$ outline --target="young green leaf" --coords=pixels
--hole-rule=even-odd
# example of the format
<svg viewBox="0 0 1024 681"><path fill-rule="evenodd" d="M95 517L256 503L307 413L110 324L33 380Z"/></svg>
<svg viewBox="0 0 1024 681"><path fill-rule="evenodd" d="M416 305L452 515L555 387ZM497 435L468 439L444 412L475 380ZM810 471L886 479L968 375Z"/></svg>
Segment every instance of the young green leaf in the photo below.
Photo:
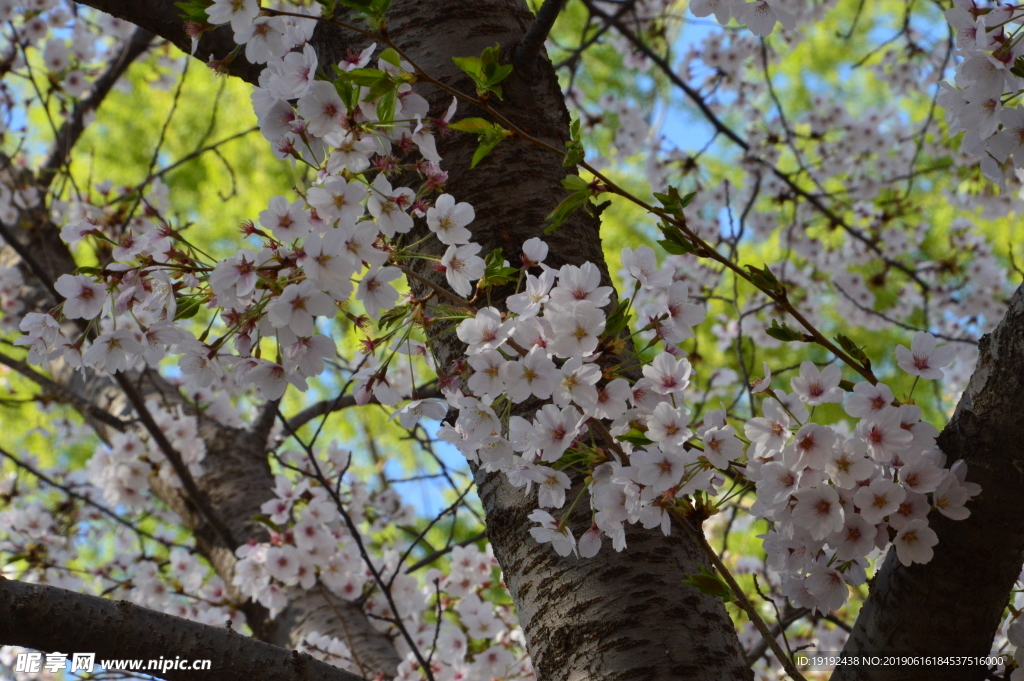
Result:
<svg viewBox="0 0 1024 681"><path fill-rule="evenodd" d="M586 203L589 199L591 194L589 190L573 192L565 199L544 219L553 223L543 231L546 234L551 234L573 214L578 208Z"/></svg>
<svg viewBox="0 0 1024 681"><path fill-rule="evenodd" d="M397 101L397 89L393 88L386 92L379 98L376 109L378 120L382 123L389 123L393 122Z"/></svg>
<svg viewBox="0 0 1024 681"><path fill-rule="evenodd" d="M701 574L689 575L683 582L696 588L703 593L719 598L726 602L732 601L735 597L732 591L722 578L715 573L709 570L705 566L701 566Z"/></svg>
<svg viewBox="0 0 1024 681"><path fill-rule="evenodd" d="M577 175L568 175L563 179L561 183L564 188L571 191L590 191L590 185L582 178Z"/></svg>
<svg viewBox="0 0 1024 681"><path fill-rule="evenodd" d="M635 428L634 428L625 434L617 437L617 439L628 442L636 446L644 446L653 444L653 441L646 437L645 433Z"/></svg>
<svg viewBox="0 0 1024 681"><path fill-rule="evenodd" d="M780 295L784 293L785 289L781 282L777 279L766 264L765 264L762 270L750 265L745 266L750 272L752 283L762 290Z"/></svg>
<svg viewBox="0 0 1024 681"><path fill-rule="evenodd" d="M679 228L666 222L662 222L659 226L659 229L665 237L664 241L659 239L658 243L670 254L682 255L695 252L696 249L692 243L682 232Z"/></svg>
<svg viewBox="0 0 1024 681"><path fill-rule="evenodd" d="M867 366L870 366L870 360L864 351L862 347L858 346L852 339L842 334L838 334L835 338L835 340L845 352L855 359Z"/></svg>
<svg viewBox="0 0 1024 681"><path fill-rule="evenodd" d="M190 0L186 2L176 2L175 6L182 10L181 19L188 20L200 24L208 23L209 19L206 9L212 5L212 0Z"/></svg>
<svg viewBox="0 0 1024 681"><path fill-rule="evenodd" d="M482 118L473 117L462 119L459 121L449 124L448 128L452 129L477 134L482 134L493 129L495 125Z"/></svg>
<svg viewBox="0 0 1024 681"><path fill-rule="evenodd" d="M655 192L654 195L662 204L667 211L677 217L682 217L683 210L692 200L696 193L695 191L681 197L676 187L670 186L667 193L661 193Z"/></svg>
<svg viewBox="0 0 1024 681"><path fill-rule="evenodd" d="M566 153L563 162L563 167L572 167L577 165L583 161L585 157L585 151L579 135L580 123L579 118L572 121L570 128L571 138L566 144Z"/></svg>
<svg viewBox="0 0 1024 681"><path fill-rule="evenodd" d="M492 47L485 48L479 57L453 57L453 61L461 69L474 81L477 95L483 99L487 99L491 93L502 99L503 91L499 83L509 76L514 68L510 65L500 63L500 46L496 44Z"/></svg>
<svg viewBox="0 0 1024 681"><path fill-rule="evenodd" d="M809 342L813 342L813 337L790 327L784 323L780 325L777 320L773 319L771 327L765 330L768 336L784 342L792 342L796 341Z"/></svg>
<svg viewBox="0 0 1024 681"><path fill-rule="evenodd" d="M512 136L511 132L497 125L493 125L492 128L480 136L478 147L472 158L470 167L475 168L481 160L485 157L504 139Z"/></svg>

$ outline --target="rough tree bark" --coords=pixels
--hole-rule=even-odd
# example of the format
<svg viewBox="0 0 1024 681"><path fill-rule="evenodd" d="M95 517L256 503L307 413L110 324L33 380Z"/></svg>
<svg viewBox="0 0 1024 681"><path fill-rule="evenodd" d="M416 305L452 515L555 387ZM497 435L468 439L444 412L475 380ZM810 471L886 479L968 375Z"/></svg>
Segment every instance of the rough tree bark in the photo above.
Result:
<svg viewBox="0 0 1024 681"><path fill-rule="evenodd" d="M862 608L845 648L846 653L988 655L1010 591L1024 564L1024 422L1021 401L1024 391L1024 285L1017 290L1005 315L996 329L981 340L979 362L952 418L937 441L951 462L963 458L968 465L968 480L980 484L983 492L968 504L970 518L955 522L935 512L928 520L939 539L932 562L903 567L892 549L872 582L870 593ZM983 668L844 667L833 675L834 681L892 681L909 679L952 680L987 678Z"/></svg>
<svg viewBox="0 0 1024 681"><path fill-rule="evenodd" d="M175 681L208 681L212 678L225 681L251 681L255 679L274 679L280 681L363 681L360 677L311 657L268 644L221 627L215 627L158 612L129 603L86 595L50 586L24 583L0 578L0 642L41 650L71 653L95 653L97 660L130 658L142 661L179 658L190 661L211 660L210 670L170 670L152 675ZM60 647L52 646L55 640L60 640Z"/></svg>
<svg viewBox="0 0 1024 681"><path fill-rule="evenodd" d="M752 677L722 602L681 583L704 562L695 543L677 530L670 538L635 527L628 530L629 550L619 555L607 549L593 560L561 559L529 538L528 501L498 475L477 478L487 514L488 533L521 616L530 651L541 679L748 679ZM477 208L474 236L486 252L500 246L513 258L525 239L542 234L544 217L563 196L559 183L565 173L560 157L518 140L504 143L476 170L467 169L476 143L464 135L445 138L438 144L451 178L446 190ZM533 19L523 0L459 0L440 2L397 0L389 16L389 34L417 63L442 82L472 92L468 79L454 67L450 57L472 55L497 42L508 56ZM260 535L250 522L253 510L269 496L270 481L261 433L235 431L207 423L207 473L197 482L238 542ZM551 63L545 57L527 80L511 77L501 109L527 132L559 147L568 137L568 117ZM83 3L137 24L189 51L189 44L171 0L89 0ZM552 249L549 264L596 262L604 269L596 218L581 212L546 239ZM264 639L293 646L304 622L321 617L326 626L309 627L345 638L323 604L290 616L301 604L297 602L272 625L254 624ZM196 532L205 553L229 577L232 570L231 550L210 529L187 499L167 500ZM315 40L322 64L334 62L351 47L364 47L368 41L322 25ZM196 56L222 58L233 46L225 28L203 36ZM451 334L431 348L445 370L462 350ZM230 72L253 83L258 70L239 58L228 67ZM440 114L450 97L428 88L420 90ZM123 404L123 396L107 386L86 393L109 395L106 405ZM49 233L47 245L58 249L66 266L66 248ZM53 230L51 225L38 225L31 233ZM576 525L579 533L590 521ZM181 400L160 390L168 399Z"/></svg>

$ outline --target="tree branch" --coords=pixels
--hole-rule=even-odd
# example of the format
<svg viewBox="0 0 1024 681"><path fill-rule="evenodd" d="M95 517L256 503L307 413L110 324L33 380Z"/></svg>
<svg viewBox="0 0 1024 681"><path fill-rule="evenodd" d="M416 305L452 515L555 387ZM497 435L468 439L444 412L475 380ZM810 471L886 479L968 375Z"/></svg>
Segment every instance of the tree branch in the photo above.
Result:
<svg viewBox="0 0 1024 681"><path fill-rule="evenodd" d="M321 401L303 410L286 421L289 432L296 432L304 425L315 418L351 407L356 405L355 396L350 395L340 395L334 399ZM425 399L441 397L442 393L438 387L425 386L416 389L416 394L419 399ZM375 397L366 404L379 404Z"/></svg>
<svg viewBox="0 0 1024 681"><path fill-rule="evenodd" d="M173 0L85 0L77 3L96 9L132 23L170 41L187 55L191 53L191 39L185 31L184 19ZM202 34L194 56L202 61L221 60L231 54L236 47L230 25L224 25ZM227 72L253 84L257 83L258 77L264 66L250 64L241 53L227 67Z"/></svg>
<svg viewBox="0 0 1024 681"><path fill-rule="evenodd" d="M651 60L675 86L680 88L699 110L718 133L726 137L746 152L750 152L750 144L724 122L711 108L700 93L691 87L676 72L666 59L659 55L616 16L610 15L594 5L592 0L584 0L589 11L614 27L639 51ZM838 226L875 253L887 264L899 270L918 285L923 292L930 288L916 271L899 261L888 257L876 242L850 224L825 204L820 195L809 192L799 185L789 173L784 172L770 162L758 156L751 156L751 160L758 162L789 187L792 192L804 199L832 224Z"/></svg>
<svg viewBox="0 0 1024 681"><path fill-rule="evenodd" d="M361 681L361 677L303 654L268 644L221 627L215 627L158 612L124 601L116 601L78 593L51 586L8 580L0 576L0 644L22 646L48 652L95 652L97 660L124 658L148 660L183 658L193 660L209 659L213 663L210 671L181 670L147 671L149 675L171 680L251 681L255 679L273 679L277 681Z"/></svg>
<svg viewBox="0 0 1024 681"><path fill-rule="evenodd" d="M55 290L53 280L31 255L27 247L16 238L6 226L0 223L0 238L18 255L35 278L39 281L54 304L60 303L64 298Z"/></svg>
<svg viewBox="0 0 1024 681"><path fill-rule="evenodd" d="M535 63L543 49L544 43L553 26L556 19L565 5L567 0L545 0L536 15L534 21L518 46L515 50L513 59L515 67L527 75L532 74Z"/></svg>
<svg viewBox="0 0 1024 681"><path fill-rule="evenodd" d="M487 538L486 530L460 542L454 543L445 548L437 550L429 554L406 569L404 573L409 574L432 563L450 552L457 547L465 547Z"/></svg>

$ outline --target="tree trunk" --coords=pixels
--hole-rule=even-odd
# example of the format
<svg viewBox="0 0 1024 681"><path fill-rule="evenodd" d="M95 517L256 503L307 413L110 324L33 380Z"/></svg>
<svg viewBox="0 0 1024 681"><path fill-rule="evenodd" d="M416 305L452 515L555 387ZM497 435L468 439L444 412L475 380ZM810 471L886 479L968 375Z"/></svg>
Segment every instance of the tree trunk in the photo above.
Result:
<svg viewBox="0 0 1024 681"><path fill-rule="evenodd" d="M877 574L844 651L851 654L936 655L988 655L1011 590L1024 562L1024 422L1021 399L1024 394L1024 285L1017 290L1004 317L995 331L981 339L979 362L951 420L937 441L951 463L962 458L968 465L967 480L981 485L982 493L967 504L972 514L964 521L953 521L935 512L928 518L939 539L932 562L903 567L892 549ZM928 679L932 681L987 678L983 667L843 667L832 676L835 681Z"/></svg>

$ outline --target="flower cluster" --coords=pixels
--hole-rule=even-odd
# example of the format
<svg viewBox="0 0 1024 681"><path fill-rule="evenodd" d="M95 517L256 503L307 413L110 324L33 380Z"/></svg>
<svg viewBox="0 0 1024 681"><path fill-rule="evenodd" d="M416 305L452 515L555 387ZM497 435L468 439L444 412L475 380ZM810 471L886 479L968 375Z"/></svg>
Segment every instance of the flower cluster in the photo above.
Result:
<svg viewBox="0 0 1024 681"><path fill-rule="evenodd" d="M939 101L945 110L950 134L965 133L960 146L963 152L979 159L985 176L1005 189L1006 182L1003 166L1010 158L1015 169L1024 168L1024 147L1022 143L1024 127L1024 108L1013 105L1024 83L1023 52L1019 39L1024 12L1009 4L988 6L968 0L957 0L945 16L956 36L956 47L961 59L957 65L954 84L944 83Z"/></svg>
<svg viewBox="0 0 1024 681"><path fill-rule="evenodd" d="M711 309L729 274L691 250L661 258L647 246L621 250L622 297L597 263L550 266L546 242L530 238L519 253L485 252L473 239L475 208L447 192L435 137L453 121L456 102L438 119L414 88L418 70L393 49L368 43L336 64L322 64L309 42L321 4L216 0L205 10L211 26L228 24L250 63L266 64L251 98L261 131L277 157L310 167L313 181L294 198L276 195L243 229L246 246L219 260L206 254L167 215L166 187L157 179L141 190L102 188L100 201L81 194L50 209L68 246L94 245L112 254L101 266L63 275L53 285L64 301L58 310L23 314L21 268L0 268L0 304L34 365L56 360L101 374L155 367L175 356L183 387L217 423L242 425L236 397L280 400L290 386L303 391L339 354L329 322L340 315L367 336L347 385L357 405L377 401L410 432L423 420L443 422L439 435L482 471L501 472L534 503L532 536L562 556L594 557L608 538L614 551L625 550L627 522L668 533L675 518L703 519L737 498L725 485L756 494L749 512L769 524L763 545L785 595L796 605L828 612L844 605L848 586L863 584L870 559L891 545L903 565L928 562L937 539L927 522L931 511L962 520L977 489L962 462L947 462L912 395L899 400L883 382L845 383L839 364L804 362L786 392L773 389L769 365L748 393L736 370L720 369L695 390L697 360L680 346L708 316L719 351L744 346L779 347L767 324L777 311L762 294L732 300L735 314ZM938 262L917 223L898 224L886 188L943 149L923 130L918 139L899 111L860 111L815 95L810 109L788 118L765 106L771 46L740 32L714 32L685 52L676 72L748 113L737 170L750 181L716 180L679 211L691 232L738 259L745 232L766 241L790 211L781 244L795 255L767 270L815 325L827 299L848 323L871 329L913 325L964 343L944 346L923 331L895 352L895 366L919 380L961 382L974 354L970 342L999 317L1008 279L991 243L962 218L947 230L951 256ZM423 581L403 573L409 553L385 540L367 554L359 539L411 521L414 513L391 489L378 493L345 475L350 454L333 444L320 458L335 487L312 483L309 458L285 452L280 463L308 477L275 476L274 498L262 507L269 540L240 547L232 586L277 615L305 591L321 587L364 608L383 632L405 626L415 645L395 636L403 660L397 679L422 678L420 651L433 650L433 672L446 678L529 678L532 672L510 607L493 603L486 590L498 584L493 557L472 547L453 549L449 574L431 570ZM1016 9L977 7L967 1L946 13L959 32L957 86L941 94L953 132L966 130L964 151L982 157L982 171L1003 180L1001 164L1014 154L1017 119L1003 93L1015 91ZM214 624L242 623L221 582L189 551L170 545L165 562L126 548L117 566L137 603ZM160 449L130 430L97 447L83 475L68 482L113 509L142 510L152 483L181 484ZM38 48L53 83L70 102L86 93L96 37L79 21L71 38L41 38L69 23L54 0L34 0L36 14L17 29ZM602 93L601 110L610 114L612 147L623 159L644 152L651 187L665 190L673 173L695 169L698 160L656 134L643 103ZM693 14L743 22L755 36L767 36L781 22L786 41L816 10L812 2L694 0ZM6 551L53 555L55 564L70 564L72 543L49 538L58 523L43 504L20 504L2 514ZM146 405L195 477L207 453L196 416L152 402ZM924 73L936 80L946 66L933 49L895 65L876 65L880 80L902 92ZM0 221L9 224L44 198L1 171ZM466 355L442 365L427 348L438 318L454 322ZM310 631L301 649L356 672L345 640ZM672 3L636 2L637 25L655 26ZM750 397L750 419L730 408L705 410L709 397ZM443 399L417 397L414 366L439 382ZM655 64L614 33L628 67L649 71ZM883 310L884 288L896 276L911 283ZM814 418L817 407L842 404L846 418ZM850 185L849 196L835 197L800 188ZM126 36L126 27L103 19L104 34ZM1006 624L1011 643L1024 641L1016 618ZM50 583L78 583L51 568ZM573 89L568 99L584 108L585 93ZM490 296L502 284L513 292L502 300ZM794 161L802 175L782 170ZM0 17L14 9L0 0Z"/></svg>

